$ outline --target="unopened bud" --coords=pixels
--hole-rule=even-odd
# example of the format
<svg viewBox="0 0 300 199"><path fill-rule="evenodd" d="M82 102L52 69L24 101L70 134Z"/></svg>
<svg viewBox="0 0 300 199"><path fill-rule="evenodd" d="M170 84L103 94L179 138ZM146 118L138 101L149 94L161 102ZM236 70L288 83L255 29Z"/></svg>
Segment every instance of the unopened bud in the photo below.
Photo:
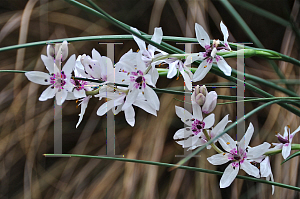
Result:
<svg viewBox="0 0 300 199"><path fill-rule="evenodd" d="M66 40L65 39L62 43L56 44L55 45L55 51L57 58L60 58L62 62L63 61L67 59L66 58L68 57L68 44Z"/></svg>
<svg viewBox="0 0 300 199"><path fill-rule="evenodd" d="M196 103L201 106L204 104L206 99L205 100L206 97L201 93L200 93L196 96L195 101Z"/></svg>
<svg viewBox="0 0 300 199"><path fill-rule="evenodd" d="M65 39L61 45L62 57L62 61L66 60L66 59L68 56L68 44L66 40Z"/></svg>
<svg viewBox="0 0 300 199"><path fill-rule="evenodd" d="M202 108L202 112L206 114L210 113L215 109L217 102L217 93L214 91L210 91L212 92L209 92L206 96L205 102Z"/></svg>
<svg viewBox="0 0 300 199"><path fill-rule="evenodd" d="M47 46L47 56L49 57L53 57L54 59L55 55L55 49L53 45L49 44Z"/></svg>
<svg viewBox="0 0 300 199"><path fill-rule="evenodd" d="M202 93L205 97L208 93L208 92L205 85L204 85L202 86L201 86L199 90L201 94Z"/></svg>
<svg viewBox="0 0 300 199"><path fill-rule="evenodd" d="M88 56L85 54L83 54L80 59L81 62L83 66L88 66L90 64L90 60L91 60L90 56Z"/></svg>
<svg viewBox="0 0 300 199"><path fill-rule="evenodd" d="M196 97L200 92L200 88L198 84L194 89L194 90L191 97L192 101L195 101L196 103L195 99L196 101Z"/></svg>

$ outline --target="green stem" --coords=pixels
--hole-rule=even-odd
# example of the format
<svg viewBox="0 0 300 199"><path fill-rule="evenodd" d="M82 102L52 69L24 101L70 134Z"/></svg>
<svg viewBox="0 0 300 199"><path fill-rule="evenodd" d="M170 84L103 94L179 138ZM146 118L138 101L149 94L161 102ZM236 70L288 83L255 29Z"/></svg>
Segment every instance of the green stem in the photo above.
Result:
<svg viewBox="0 0 300 199"><path fill-rule="evenodd" d="M76 154L44 154L45 157L60 157L64 158L69 157L88 158L97 159L112 160L116 161L129 162L143 164L153 165L167 167L171 168L176 166L177 165L173 164L158 162L142 160L130 159L124 158L120 158L101 156L80 155ZM293 190L300 191L300 188L298 187L293 186L276 182L269 181L251 177L238 175L237 174L236 178L256 182L263 183L276 186L285 188ZM223 172L193 167L185 166L179 166L178 169L190 170L191 171L201 172L218 175L223 175Z"/></svg>
<svg viewBox="0 0 300 199"><path fill-rule="evenodd" d="M221 153L225 153L220 149L213 143L211 143L212 148L218 153L223 154ZM210 137L206 129L203 129L203 132L208 142L209 140L210 142Z"/></svg>
<svg viewBox="0 0 300 199"><path fill-rule="evenodd" d="M267 153L263 154L268 156L278 154L282 152L282 149L276 149L278 150L274 150L266 152ZM292 150L300 150L300 144L292 144L291 149Z"/></svg>
<svg viewBox="0 0 300 199"><path fill-rule="evenodd" d="M229 0L229 1L246 9L252 11L252 12L269 19L270 20L281 25L286 27L291 26L289 22L289 21L286 20L272 13L254 5L245 1L241 0Z"/></svg>
<svg viewBox="0 0 300 199"><path fill-rule="evenodd" d="M49 40L34 42L9 46L0 48L0 52L3 52L9 50L13 50L23 48L38 46L42 45L46 45L50 43L60 43L64 41L65 40L69 42L89 41L110 40L132 40L134 36L130 35L104 35L102 36L87 36L83 37L65 38L61 39ZM271 50L256 48L251 47L247 46L244 46L245 50L249 51L245 51L245 56L248 57L256 56L257 54L261 55L261 54L265 55L264 58L269 59L273 59L285 61L294 64L298 66L300 66L300 61L296 59ZM163 36L162 40L165 41L179 42L192 43L197 43L197 39L193 38L179 37L167 36ZM216 54L221 55L225 58L236 57L236 51L232 51L234 52L219 52ZM236 48L240 44L233 43L229 43L229 44L232 48ZM149 39L151 39L152 35L142 35L145 37ZM176 54L179 55L181 54Z"/></svg>

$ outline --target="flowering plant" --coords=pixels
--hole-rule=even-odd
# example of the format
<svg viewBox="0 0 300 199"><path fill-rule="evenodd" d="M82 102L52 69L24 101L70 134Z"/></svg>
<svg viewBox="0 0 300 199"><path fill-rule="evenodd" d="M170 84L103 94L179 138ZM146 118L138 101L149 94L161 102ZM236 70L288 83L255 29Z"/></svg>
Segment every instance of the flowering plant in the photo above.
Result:
<svg viewBox="0 0 300 199"><path fill-rule="evenodd" d="M277 159L282 158L284 164L300 154L297 134L300 130L298 122L300 111L299 97L294 88L290 88L290 82L284 78L275 62L271 62L275 71L285 84L286 88L267 80L262 75L267 72L260 68L244 67L246 58L257 57L269 60L275 60L300 66L300 61L289 56L262 47L256 48L233 41L229 20L219 21L216 27L223 36L223 41L210 39L209 26L199 19L193 24L194 38L166 36L171 33L160 27L150 28L154 35L149 35L114 18L90 0L86 0L92 7L87 6L74 0L65 0L73 5L93 14L126 31L130 35L106 35L59 39L13 46L9 48L22 48L26 46L48 44L39 56L35 69L31 63L22 70L1 70L0 72L9 72L24 73L29 90L32 98L27 107L34 106L24 120L28 121L34 113L45 109L45 105L54 98L54 154L45 154L46 157L76 157L102 159L149 164L172 168L168 170L181 169L220 175L216 193L225 188L237 187L241 190L245 188L234 182L236 178L269 185L269 193L278 194L274 186L300 191L300 187L292 186L297 182L290 180L292 185L284 184L279 179ZM65 111L65 115L76 111L75 121L71 119L69 132L81 132L77 148L69 154L63 154L63 148L58 146L57 141L62 141L61 110L74 102L80 110ZM116 61L108 47L119 43L107 43L107 54L98 46L80 48L74 45L75 41L100 40L126 40L133 40L134 46L131 50L126 44ZM89 156L71 153L92 153L95 142L101 142L101 139L87 139L87 134L92 137L94 129L105 128L106 156ZM139 175L140 168L124 166L124 176L113 180L122 179L124 187L134 187L143 179L134 175ZM41 139L40 129L47 128L48 115L42 117L36 134L31 142L26 141L23 148L30 148L28 154L34 154L31 150L38 146L32 141ZM156 170L149 169L146 186L141 189L146 190L154 184L151 179L158 175ZM169 154L183 150L184 155L174 156L174 159L161 159L159 154ZM115 150L119 145L126 148L126 158L118 158ZM177 48L168 42L186 42L186 51ZM120 195L109 195L109 198L122 197L127 198L136 197L125 191ZM148 160L141 160L139 148L149 152ZM202 47L200 51L188 52L189 42L193 42L197 48ZM284 126L283 132L269 137L271 129L279 129ZM61 182L69 180L68 166L65 173L63 173ZM285 112L273 109L268 109L269 105L279 105ZM201 160L193 167L184 166L184 164L193 164L192 158ZM74 195L75 197L98 198L99 195ZM24 131L31 128L34 122L30 120L24 126ZM128 142L118 141L121 136L130 138L130 148ZM120 167L115 166L109 176L120 172ZM177 172L174 178L179 182L184 174ZM265 113L270 113L263 126L261 120ZM281 118L286 117L288 122L281 119L273 120L274 114ZM278 97L280 91L290 97ZM13 110L18 109L22 104L15 103ZM175 194L170 192L167 198L175 198ZM228 88L236 89L237 97ZM264 87L269 87L277 91L267 91ZM216 180L215 176L210 176L209 181ZM173 98L164 98L168 94L172 94ZM33 161L28 161L26 169L31 165ZM172 190L176 190L179 186L172 185ZM31 182L31 176L23 182ZM257 76L247 73L262 73ZM245 103L256 102L251 105L245 105ZM264 108L264 113L256 114ZM88 152L82 150L87 145ZM169 130L165 127L165 123L170 126ZM130 129L128 134L124 133L126 129ZM163 163L165 160L175 164ZM4 117L4 122L11 116ZM255 114L259 119L252 119ZM237 104L236 111L232 105ZM0 30L0 41L3 34ZM8 49L0 48L0 52ZM172 81L173 86L167 85ZM22 137L27 138L26 132ZM292 153L292 149L299 152ZM183 101L179 98L184 95ZM56 198L66 197L60 195ZM94 107L94 112L89 111ZM227 90L221 90L227 86ZM157 197L151 194L151 198ZM225 0L222 4L227 5ZM45 89L41 91L36 88ZM65 185L60 189L64 190Z"/></svg>

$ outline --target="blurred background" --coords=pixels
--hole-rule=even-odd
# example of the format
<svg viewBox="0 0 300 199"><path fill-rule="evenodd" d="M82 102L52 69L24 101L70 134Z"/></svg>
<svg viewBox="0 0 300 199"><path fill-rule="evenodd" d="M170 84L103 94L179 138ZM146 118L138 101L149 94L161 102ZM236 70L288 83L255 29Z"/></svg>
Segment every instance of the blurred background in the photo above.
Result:
<svg viewBox="0 0 300 199"><path fill-rule="evenodd" d="M275 194L271 196L271 186L237 179L226 189L219 189L220 176L177 169L170 171L163 167L113 161L72 158L45 158L42 154L53 153L54 109L53 98L43 102L37 100L46 87L29 82L24 74L1 73L0 100L0 198L169 198L263 198L299 198L299 192L276 187ZM184 1L174 0L103 0L93 1L111 15L129 25L152 35L154 27L162 27L165 36L176 36L195 37L194 26L195 22L200 23L212 38L224 40L219 25L221 20L229 28L229 42L252 42L254 47L259 47L259 43L252 40L220 0L188 0ZM45 40L85 36L123 34L127 33L105 21L79 9L62 0L0 0L0 47ZM175 99L183 100L183 96L168 94L159 94L161 106L156 118L140 109L136 109L136 123L133 128L127 124L123 112L115 116L116 146L116 155L123 155L127 158L173 163L177 163L181 158L174 155L184 155L183 149L173 139L174 133L184 126L175 113L175 105L183 107L183 103ZM299 60L299 0L232 0L228 1L243 19L265 48L277 51ZM106 116L98 117L95 112L104 101L92 97L81 125L75 128L80 111L75 101L66 101L62 107L63 129L63 153L98 155L106 155ZM300 119L296 116L275 104L252 116L245 121L246 129L251 121L256 129L250 145L255 146L264 142L278 142L274 132L283 132L284 126L290 125L293 132L300 124ZM46 53L46 45L0 52L0 69L47 71L39 56ZM299 187L298 157L280 166L283 159L280 154L271 158L272 171L276 182L284 183ZM245 59L245 72L271 81L279 78L269 62L258 57ZM106 55L106 45L99 45L97 41L72 42L69 46L69 55L91 54L93 48L97 49L102 55ZM289 89L299 93L299 68L290 63L275 61L286 79L297 80L288 85ZM206 158L216 153L212 150L203 150L200 158L192 158L186 165L215 170L224 171L227 165L215 166L210 165ZM218 105L214 112L218 122L228 113L232 121L236 121L236 104ZM115 47L115 62L131 48L135 51L139 49L134 41L102 41L106 42L123 42ZM183 78L170 80L162 77L158 80L157 87L162 88L183 86ZM209 85L226 84L227 80L209 73L200 83ZM213 87L208 86L208 90L214 90L220 95L236 95L236 89L228 87ZM275 96L286 95L264 86L254 84ZM262 104L246 102L245 113ZM236 68L236 59L226 59L232 68ZM199 45L193 45L193 52L203 51ZM245 96L260 96L246 89ZM185 45L170 43L183 50ZM299 143L299 135L295 135L294 143ZM235 130L230 130L230 136L235 136ZM241 170L239 175L247 175ZM273 14L268 18L265 13Z"/></svg>

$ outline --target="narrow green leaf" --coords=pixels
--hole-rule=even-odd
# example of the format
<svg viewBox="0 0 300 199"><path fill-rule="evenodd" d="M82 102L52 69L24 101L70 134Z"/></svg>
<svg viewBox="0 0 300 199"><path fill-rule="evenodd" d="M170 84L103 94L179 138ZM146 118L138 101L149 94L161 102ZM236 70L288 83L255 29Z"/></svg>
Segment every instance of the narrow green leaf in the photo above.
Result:
<svg viewBox="0 0 300 199"><path fill-rule="evenodd" d="M300 155L300 151L299 151L297 152L296 152L291 155L284 160L281 164L281 165L286 162L290 160L295 157Z"/></svg>
<svg viewBox="0 0 300 199"><path fill-rule="evenodd" d="M129 162L142 164L146 164L159 166L168 167L173 167L177 165L173 164L158 162L142 160L130 159L124 158L120 158L101 156L82 155L74 154L44 154L45 157L59 157L64 158L69 157L88 158L97 159L112 160L125 162ZM237 174L236 178L256 182L272 185L289 189L293 190L300 191L300 188L298 187L293 186L281 183L269 181L251 177L238 175ZM223 172L211 170L200 168L185 166L179 166L178 169L182 169L187 170L200 172L218 175L223 175Z"/></svg>

